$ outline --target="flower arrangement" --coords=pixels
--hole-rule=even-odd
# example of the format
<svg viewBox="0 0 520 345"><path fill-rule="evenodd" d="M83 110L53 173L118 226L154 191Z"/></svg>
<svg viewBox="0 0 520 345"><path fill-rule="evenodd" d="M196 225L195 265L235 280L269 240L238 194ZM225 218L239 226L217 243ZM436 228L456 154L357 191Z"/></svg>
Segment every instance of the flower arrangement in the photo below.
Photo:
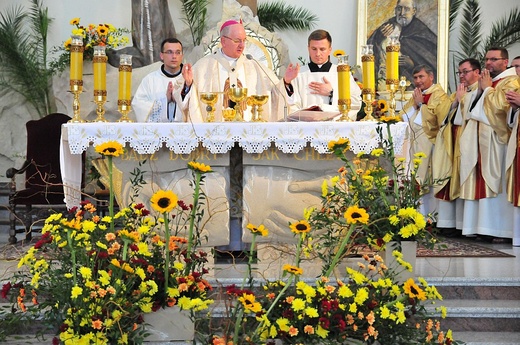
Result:
<svg viewBox="0 0 520 345"><path fill-rule="evenodd" d="M94 53L94 46L104 46L108 49L115 49L127 45L129 42L129 38L125 35L131 32L127 28L117 28L110 24L105 23L96 25L94 24L90 24L86 27L80 24L80 18L72 18L70 24L74 27L71 31L71 35L83 36L84 60L92 60ZM70 55L71 37L64 41L62 46L54 47L52 52L59 54L58 58L51 62L51 68L62 70L70 63Z"/></svg>
<svg viewBox="0 0 520 345"><path fill-rule="evenodd" d="M143 342L147 333L143 315L166 307L177 306L193 313L206 309L213 301L206 296L213 287L203 278L209 271L203 266L207 261L206 252L196 250L199 243L198 232L198 223L201 210L198 202L205 174L212 172L210 166L190 161L188 167L194 175L194 203L188 206L171 191L158 190L151 198L152 209L158 212L156 216L142 204L134 203L114 213L113 192L109 200L109 215L101 216L90 202L83 202L79 208L74 208L66 215L56 213L46 219L41 238L20 261L19 267L28 269L15 275L15 281L7 283L2 290L3 297L10 296L16 300L13 310L23 313L40 313L50 330L57 333L52 344L139 344ZM114 141L96 146L96 150L108 160L109 172L112 168L112 158L124 152L122 146ZM188 237L180 236L183 229L188 229ZM109 183L112 188L112 179L109 173Z"/></svg>
<svg viewBox="0 0 520 345"><path fill-rule="evenodd" d="M353 160L347 153L349 149L349 139L341 139L329 143L329 149L345 163L338 171L338 175L322 184L322 208L313 211L310 217L310 222L315 228L328 229L322 240L323 246L329 248L338 247L333 245L341 237L344 230L344 221L363 215L366 224L354 231L352 244L365 243L376 249L382 249L389 241L416 241L421 245L432 248L437 241L431 225L433 216L421 214L418 210L422 193L422 189L415 178L418 169L425 155L421 153L416 154L411 163L407 164L404 157L396 157L394 153L390 125L398 121L399 118L383 116L377 129L382 146L369 153L359 153ZM322 252L322 259L329 261L326 251ZM353 215L345 212L351 207L355 207Z"/></svg>
<svg viewBox="0 0 520 345"><path fill-rule="evenodd" d="M305 219L290 225L291 230L298 238L294 264L284 264L281 280L268 281L255 291L251 286L241 287L231 286L227 288L227 297L233 301L228 323L223 328L211 334L209 339L213 345L270 344L270 339L278 339L284 344L456 344L450 331L443 331L440 322L436 317L446 318L446 308L440 307L428 310L427 305L442 299L435 287L420 277L417 284L412 278L402 283L397 282L395 273L388 269L379 255L365 255L356 267L346 267L346 277L332 281L328 275L337 267L338 261L334 259L331 265L324 264L326 273L314 281L301 280L303 270L300 266L300 254L306 252L311 246L311 235L315 231ZM345 211L352 217L345 217L345 226L351 229L365 223L366 215L359 208L352 206ZM249 225L248 229L252 231L254 239L259 233L256 229L263 229L262 237L269 232L262 226Z"/></svg>

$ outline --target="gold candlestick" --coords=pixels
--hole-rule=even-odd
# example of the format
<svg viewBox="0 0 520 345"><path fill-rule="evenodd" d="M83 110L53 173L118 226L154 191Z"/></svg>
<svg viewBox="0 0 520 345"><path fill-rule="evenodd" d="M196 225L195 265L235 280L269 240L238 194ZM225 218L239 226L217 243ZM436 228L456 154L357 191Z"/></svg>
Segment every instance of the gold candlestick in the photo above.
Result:
<svg viewBox="0 0 520 345"><path fill-rule="evenodd" d="M361 120L364 121L375 121L374 117L372 116L373 110L373 102L375 98L375 90L373 89L369 89L363 88L362 93L363 101L365 104L365 112L366 116Z"/></svg>
<svg viewBox="0 0 520 345"><path fill-rule="evenodd" d="M79 97L83 90L83 54L84 50L83 43L83 37L78 35L74 35L71 37L70 58L70 81L69 83L70 87L70 91L73 95L73 102L72 106L73 110L73 118L67 122L81 123L85 122L80 115L80 97Z"/></svg>
<svg viewBox="0 0 520 345"><path fill-rule="evenodd" d="M99 94L95 94L97 93L95 92L99 90L95 90L94 95L94 101L96 104L96 112L97 116L95 120L92 121L95 122L107 122L107 121L104 117L105 112L104 105L106 102L106 91L102 92L100 90Z"/></svg>
<svg viewBox="0 0 520 345"><path fill-rule="evenodd" d="M118 106L118 111L123 115L117 122L133 122L128 116L128 114L131 110L131 85L132 63L132 55L122 54L120 58L119 73L119 83Z"/></svg>
<svg viewBox="0 0 520 345"><path fill-rule="evenodd" d="M386 48L386 55L387 53L386 62L387 75L386 82L387 88L389 92L389 115L394 117L396 106L395 95L399 83L398 70L399 55L400 49L400 44L397 36L390 36L388 45Z"/></svg>
<svg viewBox="0 0 520 345"><path fill-rule="evenodd" d="M337 68L338 76L338 108L341 114L339 121L351 121L348 115L351 108L350 81L350 67L348 63L348 55L342 55L337 57L338 59L338 64Z"/></svg>

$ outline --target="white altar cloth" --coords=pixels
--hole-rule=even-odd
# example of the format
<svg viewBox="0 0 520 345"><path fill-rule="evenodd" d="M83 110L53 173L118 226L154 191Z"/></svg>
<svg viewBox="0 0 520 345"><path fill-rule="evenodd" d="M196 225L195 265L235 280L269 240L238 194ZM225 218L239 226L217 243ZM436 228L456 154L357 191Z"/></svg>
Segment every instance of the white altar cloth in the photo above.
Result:
<svg viewBox="0 0 520 345"><path fill-rule="evenodd" d="M253 123L249 122L237 123L150 123L111 123L68 123L63 125L60 151L61 157L61 170L65 192L65 202L68 208L78 206L81 199L80 191L82 171L81 155L90 145L95 146L108 141L116 141L131 148L141 154L152 154L164 147L177 154L189 154L201 145L212 154L226 154L236 143L248 154L261 153L270 148L272 144L283 153L298 153L308 145L321 154L329 153L327 146L330 141L345 137L350 140L352 153L369 152L379 145L380 139L376 130L377 126L382 126L382 133L386 139L385 125L379 125L375 122L299 122ZM390 125L396 154L401 154L407 127L406 123Z"/></svg>

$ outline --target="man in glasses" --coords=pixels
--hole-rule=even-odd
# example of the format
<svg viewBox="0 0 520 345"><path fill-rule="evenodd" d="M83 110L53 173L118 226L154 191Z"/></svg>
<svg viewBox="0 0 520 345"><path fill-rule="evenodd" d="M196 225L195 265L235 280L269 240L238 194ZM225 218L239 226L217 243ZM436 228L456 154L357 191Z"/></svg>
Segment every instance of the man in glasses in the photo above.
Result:
<svg viewBox="0 0 520 345"><path fill-rule="evenodd" d="M247 88L247 95L269 95L269 100L263 107L264 120L275 121L284 117L283 106L285 101L280 99L281 91L283 84L271 70L264 68L255 59L249 59L243 54L248 40L242 21L228 20L221 25L220 34L221 49L214 53L202 58L194 64L192 73L194 83L188 95L188 104L191 120L195 122L203 122L206 116L206 106L200 99L200 93L219 92L219 97L215 109L215 121L222 121L222 109L232 108L236 105L229 97L228 89L233 88ZM239 105L243 111L244 121L252 120L251 107L247 107L245 98ZM278 92L274 89L276 84L279 88Z"/></svg>
<svg viewBox="0 0 520 345"><path fill-rule="evenodd" d="M433 155L433 174L434 180L443 181L438 185L434 186L435 197L439 199L437 225L444 235L451 236L460 235L463 223L464 200L460 199L460 138L467 120L469 108L475 97L478 89L478 83L481 71L481 66L479 61L473 58L468 58L459 62L457 74L460 81L456 91L450 96L451 106L436 139Z"/></svg>
<svg viewBox="0 0 520 345"><path fill-rule="evenodd" d="M510 110L510 105L505 98L505 94L511 90L518 90L519 86L518 79L513 68L508 68L508 53L505 48L493 47L486 52L485 59L485 67L479 80L479 86L476 98L470 106L467 122L461 138L461 170L460 174L461 186L461 192L460 197L465 200L464 213L463 235L477 235L483 239L496 242L507 241L512 238L513 232L512 205L508 202L505 173L505 162L506 148L511 131L508 125L507 116Z"/></svg>
<svg viewBox="0 0 520 345"><path fill-rule="evenodd" d="M162 42L161 47L160 59L163 63L159 69L152 72L144 77L135 93L132 104L138 122L183 122L186 120L182 110L182 101L187 91L192 84L192 80L187 69L183 69L183 47L181 42L175 38L167 38Z"/></svg>

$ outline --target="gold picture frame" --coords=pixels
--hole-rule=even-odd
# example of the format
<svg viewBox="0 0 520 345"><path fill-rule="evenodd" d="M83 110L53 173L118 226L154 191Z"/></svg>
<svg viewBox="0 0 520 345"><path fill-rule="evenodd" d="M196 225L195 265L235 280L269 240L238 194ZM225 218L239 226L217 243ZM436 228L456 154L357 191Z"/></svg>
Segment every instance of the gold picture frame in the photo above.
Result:
<svg viewBox="0 0 520 345"><path fill-rule="evenodd" d="M435 82L439 83L446 91L448 79L447 71L448 49L449 17L449 0L415 0L416 6L416 12L414 20L418 19L428 27L433 33L437 35L437 51L435 63L427 63L436 71ZM398 0L358 0L358 26L357 49L357 64L361 66L361 46L366 45L371 37L371 43L375 43L375 32L386 22L391 18L395 16L395 8ZM383 70L376 57L376 79L379 71L379 78ZM383 43L379 44L374 44L374 54L377 54L377 50L385 52L382 48ZM403 42L401 48L401 52L406 50ZM380 82L378 90L382 91ZM413 80L409 80L413 86ZM402 76L401 69L399 75ZM411 74L408 69L407 74ZM429 58L427 61L434 60ZM380 62L385 60L379 59Z"/></svg>

